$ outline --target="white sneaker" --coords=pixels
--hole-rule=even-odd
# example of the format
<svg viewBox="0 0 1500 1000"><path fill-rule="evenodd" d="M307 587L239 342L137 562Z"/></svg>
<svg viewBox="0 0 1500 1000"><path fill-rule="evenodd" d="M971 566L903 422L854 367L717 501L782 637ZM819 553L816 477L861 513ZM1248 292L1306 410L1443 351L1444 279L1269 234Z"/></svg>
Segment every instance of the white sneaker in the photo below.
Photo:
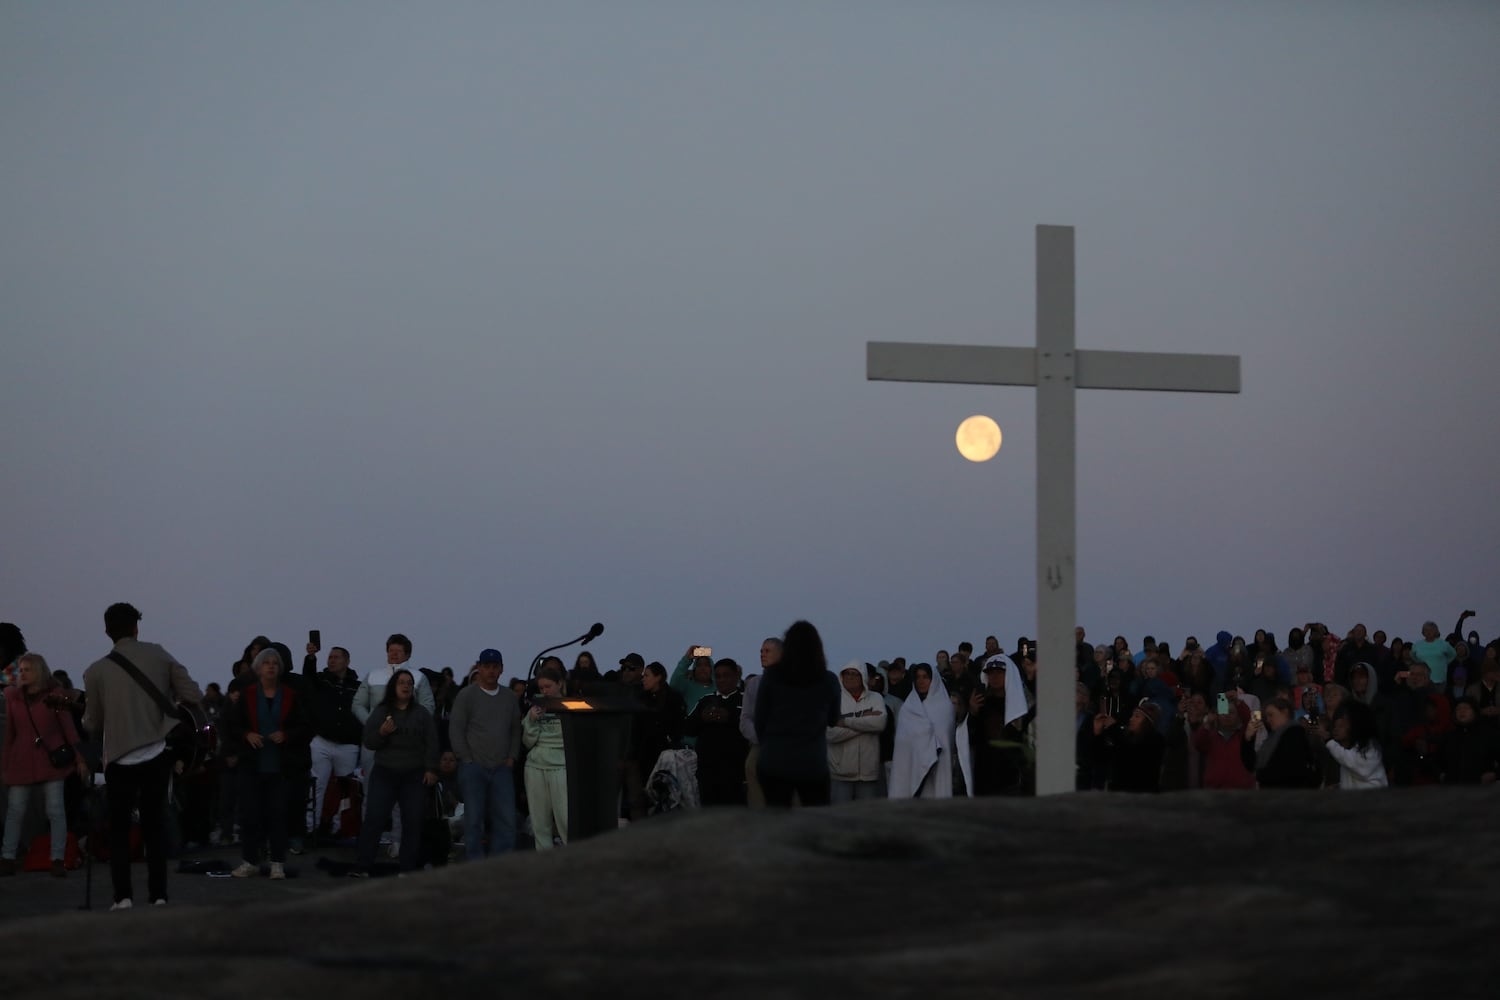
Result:
<svg viewBox="0 0 1500 1000"><path fill-rule="evenodd" d="M166 906L168 902L165 898L159 898L154 901L153 906Z"/></svg>
<svg viewBox="0 0 1500 1000"><path fill-rule="evenodd" d="M242 861L237 867L232 870L231 875L236 878L247 878L258 874L259 870L258 866L248 861Z"/></svg>
<svg viewBox="0 0 1500 1000"><path fill-rule="evenodd" d="M110 908L110 911L128 910L134 906L131 898L126 898L113 903Z"/></svg>
<svg viewBox="0 0 1500 1000"><path fill-rule="evenodd" d="M273 880L284 880L286 876L283 863L272 862L270 866L270 871L269 878Z"/></svg>

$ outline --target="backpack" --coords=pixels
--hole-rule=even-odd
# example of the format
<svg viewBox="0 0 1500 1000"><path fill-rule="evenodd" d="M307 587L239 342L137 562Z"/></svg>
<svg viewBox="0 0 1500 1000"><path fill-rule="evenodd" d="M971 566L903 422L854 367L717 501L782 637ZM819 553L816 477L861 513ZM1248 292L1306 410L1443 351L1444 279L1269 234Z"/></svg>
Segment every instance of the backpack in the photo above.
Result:
<svg viewBox="0 0 1500 1000"><path fill-rule="evenodd" d="M687 749L663 751L659 756L647 782L645 792L649 803L648 814L653 815L688 808L700 808L701 802L697 774L697 752Z"/></svg>

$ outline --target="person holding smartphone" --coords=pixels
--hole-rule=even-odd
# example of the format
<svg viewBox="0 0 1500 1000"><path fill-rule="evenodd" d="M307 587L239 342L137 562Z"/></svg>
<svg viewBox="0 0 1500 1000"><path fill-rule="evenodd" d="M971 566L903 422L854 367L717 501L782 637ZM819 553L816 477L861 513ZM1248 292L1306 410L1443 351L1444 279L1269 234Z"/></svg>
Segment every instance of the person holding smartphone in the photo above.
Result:
<svg viewBox="0 0 1500 1000"><path fill-rule="evenodd" d="M528 750L524 771L524 780L537 852L553 850L555 839L563 845L568 843L568 789L565 752L560 715L547 711L543 703L535 703L522 720L521 743ZM559 669L545 665L536 673L537 695L542 700L561 698L565 679Z"/></svg>
<svg viewBox="0 0 1500 1000"><path fill-rule="evenodd" d="M364 822L361 831L354 878L369 876L382 831L399 806L402 820L398 854L401 872L414 871L420 863L422 819L428 788L437 783L440 754L436 725L431 712L416 700L417 683L410 669L398 668L390 675L383 697L364 725L364 744L373 754Z"/></svg>

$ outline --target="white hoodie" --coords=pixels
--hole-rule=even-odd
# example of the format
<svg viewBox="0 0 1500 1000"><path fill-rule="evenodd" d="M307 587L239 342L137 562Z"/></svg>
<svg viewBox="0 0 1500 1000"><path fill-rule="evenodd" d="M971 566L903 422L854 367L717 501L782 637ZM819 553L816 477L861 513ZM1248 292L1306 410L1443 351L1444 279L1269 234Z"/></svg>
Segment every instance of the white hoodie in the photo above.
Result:
<svg viewBox="0 0 1500 1000"><path fill-rule="evenodd" d="M878 780L882 769L880 738L887 723L887 710L883 696L866 688L857 699L845 689L841 693L841 726L827 728L829 768L832 780L873 782Z"/></svg>
<svg viewBox="0 0 1500 1000"><path fill-rule="evenodd" d="M1374 741L1363 751L1356 748L1347 748L1333 740L1328 740L1325 746L1330 754L1340 765L1340 781L1339 786L1341 790L1383 788L1388 786L1381 749Z"/></svg>

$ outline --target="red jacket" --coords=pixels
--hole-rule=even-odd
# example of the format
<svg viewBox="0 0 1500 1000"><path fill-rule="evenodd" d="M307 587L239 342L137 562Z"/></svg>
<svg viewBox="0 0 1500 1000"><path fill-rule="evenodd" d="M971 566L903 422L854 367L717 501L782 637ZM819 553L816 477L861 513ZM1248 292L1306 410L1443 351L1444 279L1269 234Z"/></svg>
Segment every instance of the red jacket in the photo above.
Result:
<svg viewBox="0 0 1500 1000"><path fill-rule="evenodd" d="M16 786L37 784L66 779L74 767L54 768L48 760L48 751L65 744L76 747L80 741L71 713L66 708L52 709L39 700L28 701L20 685L10 685L4 691L6 721L3 744L0 748L0 777L6 785ZM44 746L35 745L39 734Z"/></svg>
<svg viewBox="0 0 1500 1000"><path fill-rule="evenodd" d="M1198 727L1193 733L1192 740L1193 748L1203 756L1202 787L1206 789L1249 789L1255 787L1255 774L1244 767L1241 757L1241 748L1244 738L1244 725L1249 722L1249 712L1243 702L1236 702L1234 708L1239 715L1242 725L1227 740L1219 731Z"/></svg>

